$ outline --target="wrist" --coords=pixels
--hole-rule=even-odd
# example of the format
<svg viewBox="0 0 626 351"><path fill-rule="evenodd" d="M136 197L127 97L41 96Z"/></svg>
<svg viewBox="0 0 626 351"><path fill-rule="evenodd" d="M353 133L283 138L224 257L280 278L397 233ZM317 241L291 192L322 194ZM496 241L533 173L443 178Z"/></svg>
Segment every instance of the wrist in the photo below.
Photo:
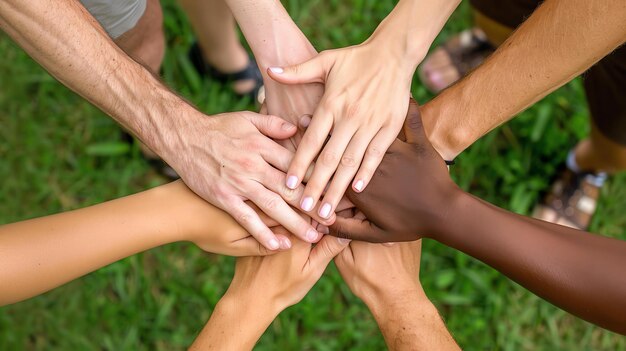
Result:
<svg viewBox="0 0 626 351"><path fill-rule="evenodd" d="M399 311L404 311L409 304L432 305L432 304L425 294L419 283L414 283L403 287L395 285L391 288L387 286L383 289L368 295L363 300L377 321L381 321L398 314Z"/></svg>
<svg viewBox="0 0 626 351"><path fill-rule="evenodd" d="M435 149L444 160L453 160L468 146L472 143L474 139L471 133L466 126L459 122L456 117L464 113L459 111L449 104L444 104L440 103L443 99L438 97L419 107L425 132L430 142ZM457 104L455 102L447 100L452 104Z"/></svg>
<svg viewBox="0 0 626 351"><path fill-rule="evenodd" d="M254 295L232 290L230 287L217 304L216 309L219 307L221 311L231 316L235 316L242 321L260 329L265 330L284 308L280 308L273 299L263 297L258 294Z"/></svg>

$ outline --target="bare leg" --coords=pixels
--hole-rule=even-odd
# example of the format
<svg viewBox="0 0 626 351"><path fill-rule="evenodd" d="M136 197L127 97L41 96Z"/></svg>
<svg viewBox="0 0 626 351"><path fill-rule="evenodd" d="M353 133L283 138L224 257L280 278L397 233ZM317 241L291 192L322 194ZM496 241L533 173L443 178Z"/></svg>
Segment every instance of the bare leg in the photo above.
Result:
<svg viewBox="0 0 626 351"><path fill-rule="evenodd" d="M225 73L231 73L243 70L249 64L249 57L238 36L235 20L225 1L221 0L178 0L185 11L197 36L205 60L212 66ZM234 90L238 93L243 93L253 90L256 81L251 80L234 81Z"/></svg>
<svg viewBox="0 0 626 351"><path fill-rule="evenodd" d="M602 134L592 122L591 124L591 132L589 138L581 141L575 148L576 161L581 170L585 170L606 172L610 174L626 170L626 146L615 142L609 139Z"/></svg>

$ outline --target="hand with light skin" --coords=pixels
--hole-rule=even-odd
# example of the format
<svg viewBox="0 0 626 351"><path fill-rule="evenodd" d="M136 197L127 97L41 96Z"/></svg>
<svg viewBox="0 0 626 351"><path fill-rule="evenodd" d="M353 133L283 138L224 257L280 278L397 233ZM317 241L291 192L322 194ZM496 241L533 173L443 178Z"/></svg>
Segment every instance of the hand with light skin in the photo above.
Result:
<svg viewBox="0 0 626 351"><path fill-rule="evenodd" d="M421 251L421 241L394 244L389 246L354 241L335 258L335 263L341 275L354 294L364 301L374 316L384 337L389 350L395 351L404 350L459 350L458 346L446 328L435 307L426 296L419 281L419 275Z"/></svg>
<svg viewBox="0 0 626 351"><path fill-rule="evenodd" d="M0 293L0 306L13 303L38 295L111 263L143 251L173 242L186 241L192 242L207 252L236 256L265 255L274 253L265 248L226 213L204 201L185 186L181 180L133 195L77 210L0 226L0 279L3 283ZM272 228L277 223L260 213L260 217ZM289 241L286 235L276 235L288 248Z"/></svg>
<svg viewBox="0 0 626 351"><path fill-rule="evenodd" d="M415 240L422 237L431 238L483 261L543 298L579 317L613 331L626 335L626 280L622 271L626 263L626 242L522 216L503 210L463 192L449 177L443 160L432 147L425 135L417 107L413 102L404 129L407 142L396 140L386 155L369 187L363 193L348 192L348 197L365 216L354 218L338 218L329 230L331 234L353 239L380 242Z"/></svg>
<svg viewBox="0 0 626 351"><path fill-rule="evenodd" d="M283 84L325 83L325 92L304 135L288 171L287 187L295 188L303 179L308 168L317 156L315 168L307 184L299 207L306 212L316 212L323 218L330 218L350 183L356 191L362 191L367 185L387 149L396 137L404 121L413 73L425 55L432 41L459 2L458 0L442 0L432 1L402 0L367 41L357 46L323 52L311 60L292 66L271 66L267 72L271 78ZM329 185L320 206L315 207L327 184ZM328 134L332 135L325 145Z"/></svg>
<svg viewBox="0 0 626 351"><path fill-rule="evenodd" d="M320 278L331 260L348 245L350 241L329 236L325 236L315 246L292 237L293 246L290 250L264 257L243 257L237 259L234 277L228 290L216 306L210 319L190 349L195 350L251 350L265 330L282 310L299 302Z"/></svg>
<svg viewBox="0 0 626 351"><path fill-rule="evenodd" d="M287 205L299 205L299 199L289 199L298 193L285 187L286 178L284 174L292 158L291 152L272 140L292 137L297 131L297 127L274 116L266 116L249 112L239 112L209 116L202 113L167 88L143 66L130 58L112 41L98 23L79 2L71 0L25 2L13 0L0 2L0 28L4 31L47 70L64 84L104 111L170 164L193 191L212 204L226 211L268 249L276 249L281 245L279 240L245 201L249 200L299 238L312 242L318 241L320 236L309 223Z"/></svg>

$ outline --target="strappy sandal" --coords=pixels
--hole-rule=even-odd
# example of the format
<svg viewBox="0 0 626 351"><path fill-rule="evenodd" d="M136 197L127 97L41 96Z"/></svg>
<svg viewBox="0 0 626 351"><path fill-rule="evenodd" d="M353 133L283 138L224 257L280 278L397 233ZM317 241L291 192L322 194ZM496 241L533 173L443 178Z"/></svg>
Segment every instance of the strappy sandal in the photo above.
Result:
<svg viewBox="0 0 626 351"><path fill-rule="evenodd" d="M581 230L587 230L595 213L602 186L603 186L607 178L607 173L576 172L566 166L561 172L543 201L534 210L533 217L546 221L562 225Z"/></svg>
<svg viewBox="0 0 626 351"><path fill-rule="evenodd" d="M464 31L446 41L444 44L436 48L435 51L428 55L418 69L419 77L428 90L434 93L438 93L464 76L479 65L492 53L496 50L496 47L489 42L484 32L478 28L473 28ZM451 66L457 73L457 78L449 82L437 82L438 79L443 79L442 68L450 66L442 66L440 62L433 62L433 55L442 50L448 58Z"/></svg>
<svg viewBox="0 0 626 351"><path fill-rule="evenodd" d="M248 96L253 101L257 101L259 92L263 86L263 79L255 60L250 54L249 58L249 62L248 66L239 72L229 73L224 73L207 63L204 59L200 47L196 41L191 47L188 53L188 56L191 62L199 74L215 80L223 84L246 80L252 80L256 83L254 87L251 91L241 94L235 93L240 96Z"/></svg>

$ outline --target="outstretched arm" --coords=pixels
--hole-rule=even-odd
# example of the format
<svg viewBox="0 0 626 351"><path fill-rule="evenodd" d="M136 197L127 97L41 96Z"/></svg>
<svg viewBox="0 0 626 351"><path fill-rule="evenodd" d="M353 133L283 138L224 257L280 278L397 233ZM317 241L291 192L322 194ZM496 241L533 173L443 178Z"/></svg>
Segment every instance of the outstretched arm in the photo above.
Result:
<svg viewBox="0 0 626 351"><path fill-rule="evenodd" d="M310 225L288 206L289 198L294 192L287 194L284 173L291 158L291 153L268 138L285 139L296 133L296 127L273 116L264 116L249 112L237 112L209 117L198 111L164 86L146 69L131 59L114 44L95 20L76 0L51 0L31 1L7 0L0 2L0 28L4 30L36 60L61 82L96 105L133 133L174 168L189 187L207 201L229 213L267 248L276 249L280 244L275 236L245 201L250 199L265 213L273 217L290 231L304 240L316 241L319 236ZM292 199L290 205L297 205L297 199Z"/></svg>
<svg viewBox="0 0 626 351"><path fill-rule="evenodd" d="M626 3L622 0L591 1L586 0L546 0L484 63L466 77L423 106L422 112L427 135L443 159L452 159L479 138L581 73L626 41Z"/></svg>
<svg viewBox="0 0 626 351"><path fill-rule="evenodd" d="M300 301L319 279L332 259L348 245L349 241L326 236L314 247L300 240L294 239L291 250L264 257L242 257L237 260L234 277L229 288L217 305L210 319L190 349L195 350L251 350L265 330L279 313L286 308Z"/></svg>
<svg viewBox="0 0 626 351"><path fill-rule="evenodd" d="M350 219L338 218L331 232L351 238L382 242L402 240L414 240L421 237L431 238L464 252L490 265L533 292L569 312L611 330L626 334L626 277L623 272L626 262L626 242L589 233L513 214L482 201L460 190L450 179L443 160L429 143L424 133L417 107L413 104L404 129L408 143L397 140L391 147L371 185L362 194L348 193L350 198L372 223Z"/></svg>
<svg viewBox="0 0 626 351"><path fill-rule="evenodd" d="M353 292L366 303L376 320L388 347L391 351L416 350L455 350L459 349L446 327L437 310L424 293L419 280L419 273L421 253L421 241L402 243L389 246L354 241L335 258L335 262L344 280Z"/></svg>
<svg viewBox="0 0 626 351"><path fill-rule="evenodd" d="M10 304L35 296L125 257L162 245L178 241L192 241L206 251L239 256L268 254L266 250L227 214L205 202L188 189L182 182L178 181L140 193L82 209L35 219L0 226L0 279L3 283L0 292L0 305Z"/></svg>

